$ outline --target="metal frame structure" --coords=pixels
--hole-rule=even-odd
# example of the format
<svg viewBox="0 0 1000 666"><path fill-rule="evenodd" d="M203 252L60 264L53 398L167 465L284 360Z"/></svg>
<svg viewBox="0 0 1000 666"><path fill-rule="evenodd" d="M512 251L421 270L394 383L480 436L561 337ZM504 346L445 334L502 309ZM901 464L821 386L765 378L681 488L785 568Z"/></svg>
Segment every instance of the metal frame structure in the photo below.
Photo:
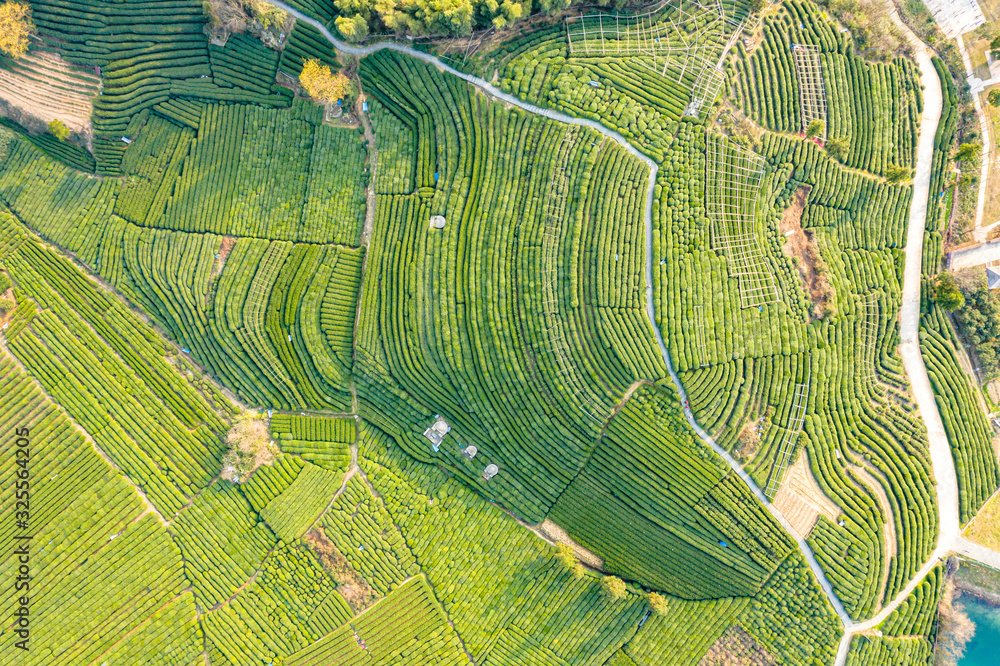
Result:
<svg viewBox="0 0 1000 666"><path fill-rule="evenodd" d="M637 64L667 76L669 67L674 66L678 83L688 76L694 76L691 99L684 113L697 118L701 107L714 101L725 79L715 50L722 45L727 22L737 26L729 41L734 42L744 24L727 17L719 0L711 4L702 4L694 0L666 0L647 12L640 14L601 13L566 17L565 22L570 55L580 57L633 56ZM697 25L696 31L689 34L684 25Z"/></svg>
<svg viewBox="0 0 1000 666"><path fill-rule="evenodd" d="M809 386L811 378L811 366L805 383L796 385L792 406L790 410L786 431L782 439L775 465L766 487L765 494L772 502L777 494L784 474L789 464L789 459L794 449L798 436L801 432L808 404Z"/></svg>
<svg viewBox="0 0 1000 666"><path fill-rule="evenodd" d="M725 79L724 73L720 65L705 65L699 73L692 87L690 100L684 111L685 116L699 118L701 108L707 104L711 105L717 97Z"/></svg>
<svg viewBox="0 0 1000 666"><path fill-rule="evenodd" d="M706 180L706 208L711 224L711 247L727 256L731 276L738 279L741 308L757 307L780 301L776 281L768 265L755 230L756 201L765 159L730 142L721 136L714 137L710 135L707 139Z"/></svg>
<svg viewBox="0 0 1000 666"><path fill-rule="evenodd" d="M877 380L875 368L876 364L875 347L878 339L880 310L877 298L870 293L862 304L863 316L859 316L859 329L858 352L859 356L856 369L857 376L862 386L867 388L876 393L881 386Z"/></svg>
<svg viewBox="0 0 1000 666"><path fill-rule="evenodd" d="M791 46L799 89L800 114L803 134L807 129L808 125L815 120L820 120L823 124L823 131L821 137L821 141L825 142L827 138L827 129L828 119L826 95L819 50L816 46L808 45L795 44Z"/></svg>

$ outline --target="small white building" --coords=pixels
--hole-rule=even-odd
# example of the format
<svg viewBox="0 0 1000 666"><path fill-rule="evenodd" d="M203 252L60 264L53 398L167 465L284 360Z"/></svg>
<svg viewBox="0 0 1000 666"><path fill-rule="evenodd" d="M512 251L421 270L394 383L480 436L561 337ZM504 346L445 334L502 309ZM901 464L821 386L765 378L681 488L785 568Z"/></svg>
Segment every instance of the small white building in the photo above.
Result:
<svg viewBox="0 0 1000 666"><path fill-rule="evenodd" d="M430 217L429 226L433 229L441 229L445 227L446 223L446 218L441 215L435 215Z"/></svg>
<svg viewBox="0 0 1000 666"><path fill-rule="evenodd" d="M439 450L440 445L451 428L444 418L436 414L436 419L434 423L423 432L424 436L430 440L435 451Z"/></svg>

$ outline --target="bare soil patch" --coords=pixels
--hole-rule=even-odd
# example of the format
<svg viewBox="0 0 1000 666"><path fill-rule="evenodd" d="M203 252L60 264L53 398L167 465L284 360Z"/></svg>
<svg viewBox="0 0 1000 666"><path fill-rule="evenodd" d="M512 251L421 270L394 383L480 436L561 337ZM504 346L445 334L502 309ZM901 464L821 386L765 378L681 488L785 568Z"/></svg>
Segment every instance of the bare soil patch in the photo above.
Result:
<svg viewBox="0 0 1000 666"><path fill-rule="evenodd" d="M841 512L840 508L823 493L809 469L807 453L803 450L798 458L787 470L774 501L775 506L789 522L799 535L806 538L822 514L832 521L837 520Z"/></svg>
<svg viewBox="0 0 1000 666"><path fill-rule="evenodd" d="M811 187L801 186L796 191L789 206L784 212L778 228L784 238L783 249L788 256L796 260L800 276L814 306L813 315L816 320L827 315L832 305L834 291L823 275L826 267L812 233L802 229L801 222Z"/></svg>
<svg viewBox="0 0 1000 666"><path fill-rule="evenodd" d="M344 556L337 548L325 535L322 529L317 528L312 530L305 535L304 539L317 556L321 563L333 576L338 584L338 591L350 605L355 614L359 614L378 600L379 595L351 566Z"/></svg>
<svg viewBox="0 0 1000 666"><path fill-rule="evenodd" d="M538 527L539 532L549 540L558 543L563 543L569 545L573 548L574 554L578 560L596 569L603 569L603 560L595 554L574 541L562 527L547 518Z"/></svg>
<svg viewBox="0 0 1000 666"><path fill-rule="evenodd" d="M212 272L211 275L214 276L221 274L224 265L229 255L236 243L236 238L232 236L225 236L222 240L218 253L218 257Z"/></svg>
<svg viewBox="0 0 1000 666"><path fill-rule="evenodd" d="M733 626L728 629L709 649L699 662L699 666L776 666L777 662L754 638L739 626Z"/></svg>

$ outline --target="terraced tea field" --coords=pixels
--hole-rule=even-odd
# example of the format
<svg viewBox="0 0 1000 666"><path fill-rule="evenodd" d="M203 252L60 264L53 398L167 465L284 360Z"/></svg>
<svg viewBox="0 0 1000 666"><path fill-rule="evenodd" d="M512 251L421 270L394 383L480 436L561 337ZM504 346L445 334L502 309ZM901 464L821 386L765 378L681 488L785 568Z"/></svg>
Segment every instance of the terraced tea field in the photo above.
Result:
<svg viewBox="0 0 1000 666"><path fill-rule="evenodd" d="M0 626L0 664L340 665L647 666L720 663L741 653L767 665L929 664L953 539L1000 485L990 426L959 360L963 351L942 305L919 292L941 269L944 210L938 203L956 136L959 93L945 65L917 50L877 62L810 0L787 0L758 12L742 0L705 5L683 0L626 8L468 5L468 17L356 11L325 0L236 4L242 29L231 32L194 0L29 2L34 29L25 58L0 61L0 82L74 129L66 139L5 119L0 127L0 542L4 577L31 572L32 604ZM298 78L312 59L344 78L339 102L312 100ZM61 96L64 75L85 82ZM359 37L360 24L394 33Z"/></svg>

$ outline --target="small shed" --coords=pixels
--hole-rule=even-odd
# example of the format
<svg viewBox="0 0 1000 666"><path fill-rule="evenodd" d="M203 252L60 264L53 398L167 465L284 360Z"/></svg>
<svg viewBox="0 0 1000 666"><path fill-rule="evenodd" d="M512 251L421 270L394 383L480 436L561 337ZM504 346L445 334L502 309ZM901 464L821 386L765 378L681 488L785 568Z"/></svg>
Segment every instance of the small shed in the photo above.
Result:
<svg viewBox="0 0 1000 666"><path fill-rule="evenodd" d="M478 452L477 447L473 445L470 445L463 449L462 448L462 453L470 460L474 459Z"/></svg>
<svg viewBox="0 0 1000 666"><path fill-rule="evenodd" d="M429 224L430 228L435 229L441 229L445 227L446 223L446 218L441 215L434 215L430 217Z"/></svg>
<svg viewBox="0 0 1000 666"><path fill-rule="evenodd" d="M500 471L497 465L491 463L485 467L482 477L486 481L488 481L494 477Z"/></svg>
<svg viewBox="0 0 1000 666"><path fill-rule="evenodd" d="M995 289L1000 288L1000 273L997 272L998 268L985 267L988 289L992 290Z"/></svg>
<svg viewBox="0 0 1000 666"><path fill-rule="evenodd" d="M444 418L436 414L436 419L434 423L423 432L424 436L430 440L435 451L439 450L440 445L444 438L451 428Z"/></svg>

